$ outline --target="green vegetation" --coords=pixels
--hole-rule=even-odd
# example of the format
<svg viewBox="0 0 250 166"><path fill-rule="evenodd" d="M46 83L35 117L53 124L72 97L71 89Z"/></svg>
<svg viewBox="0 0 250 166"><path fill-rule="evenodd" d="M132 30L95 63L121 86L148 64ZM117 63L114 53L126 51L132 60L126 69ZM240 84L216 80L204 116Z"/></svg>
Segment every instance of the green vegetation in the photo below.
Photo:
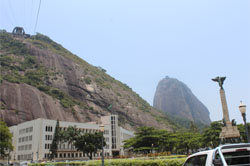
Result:
<svg viewBox="0 0 250 166"><path fill-rule="evenodd" d="M158 130L151 127L143 127L139 128L134 137L130 139L125 141L124 148L136 153L140 153L147 154L154 152L167 152L181 154L187 154L190 152L194 152L201 148L214 147L218 146L220 142L219 135L222 126L220 122L213 122L209 127L205 129L203 133L200 133L198 127L193 123L191 123L189 131L185 130L176 132L169 132L165 130Z"/></svg>
<svg viewBox="0 0 250 166"><path fill-rule="evenodd" d="M86 84L91 84L91 79L88 77L87 76L84 80Z"/></svg>
<svg viewBox="0 0 250 166"><path fill-rule="evenodd" d="M0 49L5 53L0 55L0 60L1 64L0 68L1 72L0 82L1 81L5 80L12 83L25 83L32 86L37 88L42 91L59 100L61 105L65 108L71 108L72 111L74 105L79 104L79 102L74 99L70 96L58 89L50 87L46 83L49 77L48 73L54 75L57 73L50 73L44 67L37 63L35 57L30 54L25 44L20 41L13 39L10 34L4 33L0 33ZM51 46L57 49L62 49L62 47L51 40L45 36L38 34L32 38L43 40L42 41L50 42ZM31 39L26 39L29 40Z"/></svg>
<svg viewBox="0 0 250 166"><path fill-rule="evenodd" d="M12 151L13 147L12 142L12 135L9 130L9 129L5 123L6 122L0 121L0 158L3 158L9 155L9 152Z"/></svg>
<svg viewBox="0 0 250 166"><path fill-rule="evenodd" d="M239 124L238 126L237 124L237 127L240 133L242 142L243 142L247 143L247 139L246 135L245 126L243 124ZM250 133L250 123L247 123L248 133Z"/></svg>
<svg viewBox="0 0 250 166"><path fill-rule="evenodd" d="M60 131L60 135L61 141L69 142L74 144L78 151L82 151L84 153L88 156L91 161L93 157L93 153L94 155L96 154L98 150L102 149L102 143L101 145L102 139L104 140L104 138L102 133L101 132L91 133L85 133L81 131L80 131L74 126L75 127L72 126L68 127L66 131ZM105 140L103 143L103 147L104 146L106 145Z"/></svg>
<svg viewBox="0 0 250 166"><path fill-rule="evenodd" d="M52 160L55 156L56 152L58 148L58 144L61 138L60 139L61 134L60 136L60 131L59 120L57 120L57 121L54 134L53 137L52 143L50 149L51 155L49 156Z"/></svg>
<svg viewBox="0 0 250 166"><path fill-rule="evenodd" d="M203 140L204 144L206 144L208 148L209 147L215 148L216 147L220 144L220 140L219 135L221 131L221 129L223 125L221 121L215 121L210 124L210 127L205 129L204 131Z"/></svg>
<svg viewBox="0 0 250 166"><path fill-rule="evenodd" d="M186 158L177 158L173 159L157 159L147 160L129 159L105 159L105 163L104 161L105 166L110 166L108 165L117 166L182 166L185 161ZM33 166L43 166L50 165L52 164L57 166L61 165L78 166L85 166L83 165L90 166L99 166L101 165L101 161L95 160L91 161L81 162L74 162L66 163L62 162L54 163L46 163L30 164Z"/></svg>
<svg viewBox="0 0 250 166"><path fill-rule="evenodd" d="M32 51L29 47L34 47L34 45L39 52L39 48L43 50L63 57L71 60L75 65L75 69L80 68L85 72L84 79L79 80L87 84L96 84L99 89L104 93L109 93L108 96L114 96L111 99L107 98L107 103L124 101L127 100L133 106L148 114L150 114L163 123L169 125L167 118L161 118L150 111L153 110L151 106L137 94L133 92L131 88L106 74L106 70L100 67L94 67L70 52L57 43L53 41L48 37L38 33L30 38L18 40L14 39L9 33L0 33L0 46L2 54L0 55L1 67L0 83L4 80L13 83L19 84L24 83L32 86L60 101L60 104L65 108L72 111L73 115L76 112L73 106L78 105L83 108L91 109L87 104L81 101L78 101L61 89L51 87L51 82L56 80L62 78L62 71L58 71L54 68L47 69L42 64L33 54L36 51ZM66 70L72 70L71 67L66 67ZM119 108L126 109L124 105ZM174 127L174 122L170 124ZM64 78L67 82L66 78Z"/></svg>
<svg viewBox="0 0 250 166"><path fill-rule="evenodd" d="M199 132L199 128L193 123L190 124L189 130L185 130L176 132L169 132L165 130L161 130L155 129L151 127L143 127L139 128L137 132L135 133L135 137L129 139L125 141L124 148L128 149L128 150L136 153L149 154L153 152L157 153L168 152L178 154L189 154L190 152L194 152L201 148L214 148L220 145L221 141L219 137L223 123L220 121L216 121L211 123L209 127L205 128L202 132ZM246 136L242 125L237 125L240 131L241 137L241 142L246 142Z"/></svg>

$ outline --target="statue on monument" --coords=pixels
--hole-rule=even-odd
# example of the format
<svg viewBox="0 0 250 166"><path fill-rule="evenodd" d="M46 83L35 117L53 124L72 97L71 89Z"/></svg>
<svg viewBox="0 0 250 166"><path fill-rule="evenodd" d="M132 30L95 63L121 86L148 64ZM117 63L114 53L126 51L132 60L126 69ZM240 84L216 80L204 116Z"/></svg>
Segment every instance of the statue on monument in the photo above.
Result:
<svg viewBox="0 0 250 166"><path fill-rule="evenodd" d="M213 79L212 80L219 83L220 89L220 95L222 107L223 117L223 125L222 130L219 137L220 137L223 142L228 143L232 142L231 143L239 141L240 135L240 134L237 128L236 123L234 120L231 122L229 117L229 113L226 100L225 92L223 88L223 83L226 78L227 77L219 77L219 76Z"/></svg>
<svg viewBox="0 0 250 166"><path fill-rule="evenodd" d="M213 81L218 82L221 89L223 89L223 85L222 87L224 80L227 78L225 77L221 77L217 76L216 78L212 79Z"/></svg>

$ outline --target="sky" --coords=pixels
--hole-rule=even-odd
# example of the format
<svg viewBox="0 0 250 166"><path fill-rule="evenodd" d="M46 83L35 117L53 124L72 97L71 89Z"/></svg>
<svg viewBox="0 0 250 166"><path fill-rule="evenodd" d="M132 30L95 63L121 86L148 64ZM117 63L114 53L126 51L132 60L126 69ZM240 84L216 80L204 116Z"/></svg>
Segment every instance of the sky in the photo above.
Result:
<svg viewBox="0 0 250 166"><path fill-rule="evenodd" d="M224 85L229 111L230 119L236 119L237 123L243 123L238 107L241 101L247 105L247 121L250 123L250 0L244 0L72 0L41 0L40 10L36 28L36 21L38 10L39 0L0 0L0 29L4 29L10 32L16 26L22 26L29 35L38 32L46 35L89 63L95 66L100 66L105 69L109 75L126 84L152 105L155 91L160 80L167 76L178 79L187 85L193 93L209 110L211 121L222 120L222 108L220 100L218 84L210 79L219 76L227 76Z"/></svg>

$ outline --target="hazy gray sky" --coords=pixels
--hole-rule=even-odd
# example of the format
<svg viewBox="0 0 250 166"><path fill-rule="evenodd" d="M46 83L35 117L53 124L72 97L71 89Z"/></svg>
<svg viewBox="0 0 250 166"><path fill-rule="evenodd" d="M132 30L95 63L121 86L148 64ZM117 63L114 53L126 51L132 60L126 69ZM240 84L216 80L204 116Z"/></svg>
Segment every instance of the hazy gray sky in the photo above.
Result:
<svg viewBox="0 0 250 166"><path fill-rule="evenodd" d="M241 99L247 106L247 120L250 122L250 0L244 0L71 0L42 0L40 13L36 31L48 36L91 64L105 68L108 74L126 84L152 105L157 83L166 76L170 76L184 82L209 110L211 119L216 120L222 119L222 112L219 94L219 86L210 79L219 76L228 76L224 84L231 119L236 119L237 123L242 123L242 118L237 108ZM34 34L34 29L39 0L0 0L0 29L11 31L16 25L24 27L27 33Z"/></svg>

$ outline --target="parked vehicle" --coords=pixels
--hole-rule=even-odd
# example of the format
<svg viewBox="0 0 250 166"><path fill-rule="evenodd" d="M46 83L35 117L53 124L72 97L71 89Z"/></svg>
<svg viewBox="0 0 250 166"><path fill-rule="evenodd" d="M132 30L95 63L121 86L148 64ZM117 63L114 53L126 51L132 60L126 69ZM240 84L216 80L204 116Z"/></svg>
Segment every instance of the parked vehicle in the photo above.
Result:
<svg viewBox="0 0 250 166"><path fill-rule="evenodd" d="M27 165L31 162L27 161L22 161L21 163L20 161L20 166L29 166Z"/></svg>
<svg viewBox="0 0 250 166"><path fill-rule="evenodd" d="M185 160L184 166L250 166L250 143L243 143L239 144L229 144L220 146L212 150L205 151L199 152L189 156L186 161Z"/></svg>

